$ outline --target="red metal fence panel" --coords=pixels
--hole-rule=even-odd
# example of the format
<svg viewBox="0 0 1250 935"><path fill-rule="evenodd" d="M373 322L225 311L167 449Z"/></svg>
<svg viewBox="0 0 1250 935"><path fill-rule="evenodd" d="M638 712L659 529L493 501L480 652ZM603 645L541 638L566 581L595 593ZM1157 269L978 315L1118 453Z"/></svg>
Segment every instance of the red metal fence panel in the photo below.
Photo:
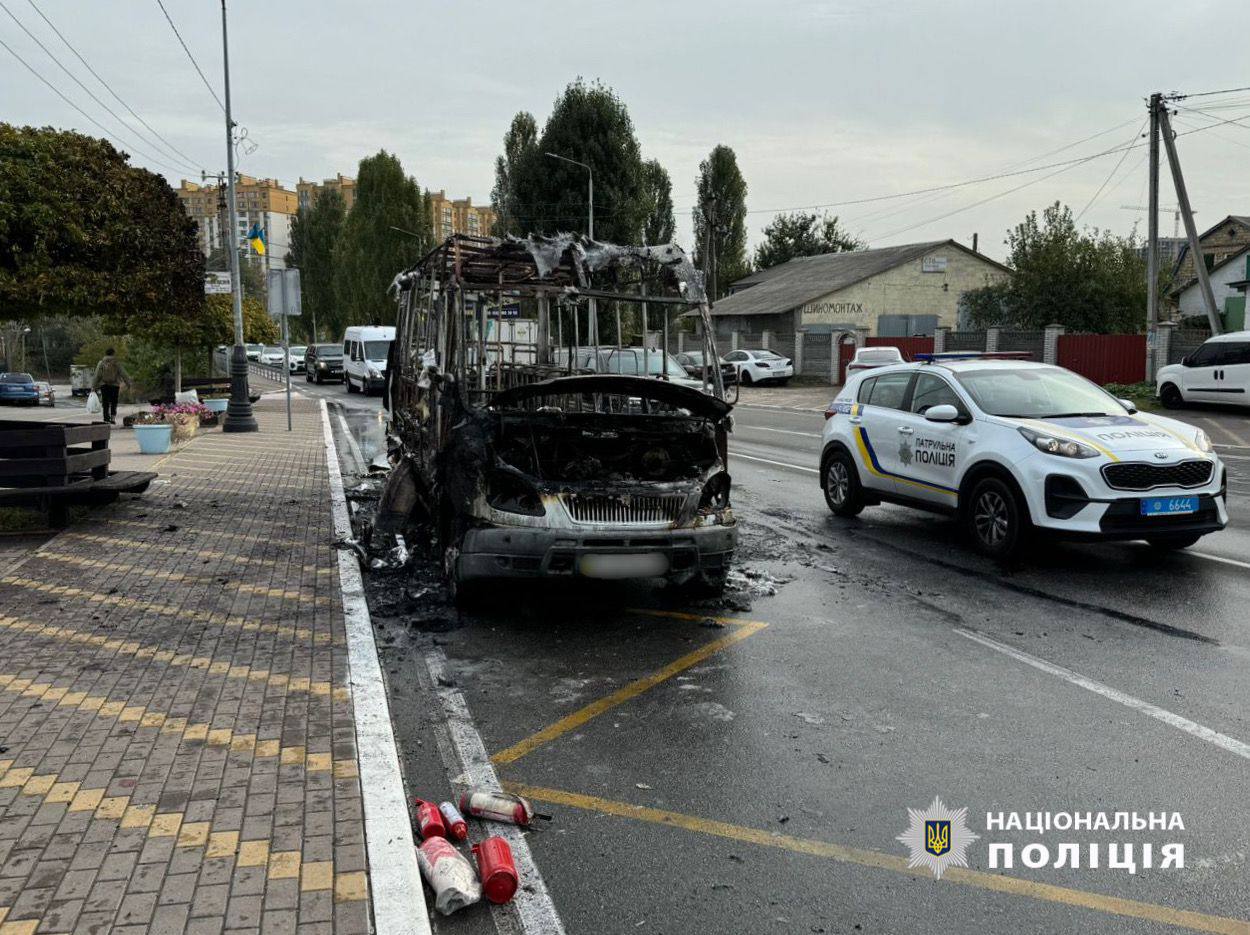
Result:
<svg viewBox="0 0 1250 935"><path fill-rule="evenodd" d="M1112 383L1136 383L1145 380L1146 335L1102 334L1065 334L1059 336L1057 364L1076 372L1099 384Z"/></svg>

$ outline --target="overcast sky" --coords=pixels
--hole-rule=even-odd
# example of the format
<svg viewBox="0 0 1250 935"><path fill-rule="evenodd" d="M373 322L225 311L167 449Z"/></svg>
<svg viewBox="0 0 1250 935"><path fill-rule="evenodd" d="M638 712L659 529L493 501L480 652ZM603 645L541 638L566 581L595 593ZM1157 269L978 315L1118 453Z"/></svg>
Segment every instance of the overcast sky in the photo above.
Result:
<svg viewBox="0 0 1250 935"><path fill-rule="evenodd" d="M753 241L776 209L868 199L1081 157L1132 143L1145 117L1144 99L1152 90L1199 92L1250 86L1250 4L1243 0L959 0L896 2L889 0L646 0L558 2L268 0L233 4L230 22L234 110L257 149L243 158L239 170L284 181L354 173L358 160L381 147L396 152L422 186L488 202L501 135L517 110L530 110L542 125L560 89L578 75L612 86L629 107L644 154L661 160L673 178L679 237L687 245L697 163L718 142L733 146L748 184L749 232ZM152 0L2 0L93 92L133 125L138 123L92 79L37 14L36 4L120 96L195 164L215 172L224 166L224 128L219 110ZM1126 233L1146 214L1120 208L1146 202L1145 146L1052 174L1055 169L962 187L949 192L831 208L873 246L951 237L967 242L978 231L983 251L1002 257L1005 231L1028 211L1060 198L1079 212L1109 179L1081 222ZM1178 139L1200 230L1229 213L1250 213L1250 92L1182 101L1222 119L1245 119ZM0 48L0 120L101 132ZM222 76L219 4L213 0L163 0L167 10L218 93ZM91 116L127 135L0 9L0 38ZM135 162L163 171L173 183L192 174L163 167L130 147ZM1202 115L1181 111L1177 132L1212 123ZM1175 203L1165 167L1162 204Z"/></svg>

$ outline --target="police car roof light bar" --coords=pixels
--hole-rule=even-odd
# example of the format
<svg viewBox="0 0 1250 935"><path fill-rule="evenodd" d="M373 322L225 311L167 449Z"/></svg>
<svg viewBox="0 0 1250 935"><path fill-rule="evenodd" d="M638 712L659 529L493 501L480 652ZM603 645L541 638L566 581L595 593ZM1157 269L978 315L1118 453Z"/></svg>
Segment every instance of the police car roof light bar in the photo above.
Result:
<svg viewBox="0 0 1250 935"><path fill-rule="evenodd" d="M1031 352L1025 351L954 351L950 352L930 353L917 353L912 355L913 360L925 363L938 363L946 361L986 359L1013 360L1026 360L1032 357Z"/></svg>

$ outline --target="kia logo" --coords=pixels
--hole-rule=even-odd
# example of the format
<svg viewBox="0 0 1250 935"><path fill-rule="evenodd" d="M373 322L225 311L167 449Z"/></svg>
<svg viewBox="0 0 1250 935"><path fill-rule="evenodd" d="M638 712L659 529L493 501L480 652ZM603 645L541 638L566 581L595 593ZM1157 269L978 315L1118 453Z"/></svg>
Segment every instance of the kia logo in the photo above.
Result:
<svg viewBox="0 0 1250 935"><path fill-rule="evenodd" d="M1154 458L1161 460L1165 460L1168 458L1168 454L1162 451L1158 451L1154 453Z"/></svg>

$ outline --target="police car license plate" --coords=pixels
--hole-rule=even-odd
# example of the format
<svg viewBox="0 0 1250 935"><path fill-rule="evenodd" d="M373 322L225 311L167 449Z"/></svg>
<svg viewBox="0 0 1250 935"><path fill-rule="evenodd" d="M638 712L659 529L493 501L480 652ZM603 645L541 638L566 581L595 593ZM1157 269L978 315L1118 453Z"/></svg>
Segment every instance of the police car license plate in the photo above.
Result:
<svg viewBox="0 0 1250 935"><path fill-rule="evenodd" d="M1140 511L1142 516L1174 515L1195 513L1198 509L1198 497L1169 497L1167 498L1143 498L1140 502Z"/></svg>

